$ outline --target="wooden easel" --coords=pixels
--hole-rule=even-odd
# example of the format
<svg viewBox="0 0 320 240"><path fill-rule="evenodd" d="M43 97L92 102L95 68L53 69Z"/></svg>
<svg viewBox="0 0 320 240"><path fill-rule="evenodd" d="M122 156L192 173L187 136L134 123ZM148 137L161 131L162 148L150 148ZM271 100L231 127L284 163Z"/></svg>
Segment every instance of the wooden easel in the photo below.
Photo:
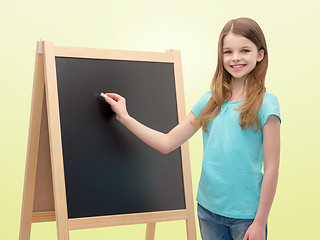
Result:
<svg viewBox="0 0 320 240"><path fill-rule="evenodd" d="M182 81L182 69L180 52L176 50L156 54L152 53L127 51L62 47L54 46L52 42L40 41L37 45L31 110L25 174L25 178L22 207L19 240L30 239L32 223L41 222L56 221L57 227L57 235L59 240L69 240L69 230L136 224L147 224L146 239L154 239L156 222L180 220L186 220L187 235L189 240L195 240L196 236L192 189L188 142L181 146L181 150L184 179L186 209L177 210L108 216L68 219L66 195L61 137L55 60L55 56L109 59L123 59L173 62L175 67L175 75L177 90L177 100L183 103L178 106L179 123L185 116L184 95Z"/></svg>

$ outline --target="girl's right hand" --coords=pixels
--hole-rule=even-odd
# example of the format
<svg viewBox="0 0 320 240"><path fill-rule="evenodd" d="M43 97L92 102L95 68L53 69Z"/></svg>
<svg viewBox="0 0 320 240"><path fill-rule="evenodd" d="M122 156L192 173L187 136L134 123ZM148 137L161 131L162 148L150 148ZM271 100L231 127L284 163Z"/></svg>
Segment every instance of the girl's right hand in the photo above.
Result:
<svg viewBox="0 0 320 240"><path fill-rule="evenodd" d="M106 93L104 94L108 96L105 99L106 102L110 105L112 109L116 114L117 115L116 117L118 121L123 122L120 120L122 120L129 116L129 115L126 108L126 99L121 96L117 94L113 93Z"/></svg>

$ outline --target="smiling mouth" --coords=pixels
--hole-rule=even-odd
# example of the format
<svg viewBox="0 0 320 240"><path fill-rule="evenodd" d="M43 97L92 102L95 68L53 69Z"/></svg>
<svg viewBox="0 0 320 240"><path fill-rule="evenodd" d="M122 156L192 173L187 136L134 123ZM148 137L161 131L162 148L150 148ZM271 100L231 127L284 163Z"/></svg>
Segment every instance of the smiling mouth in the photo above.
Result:
<svg viewBox="0 0 320 240"><path fill-rule="evenodd" d="M231 69L232 68L236 69L241 68L247 65L245 64L239 64L237 65L231 65Z"/></svg>

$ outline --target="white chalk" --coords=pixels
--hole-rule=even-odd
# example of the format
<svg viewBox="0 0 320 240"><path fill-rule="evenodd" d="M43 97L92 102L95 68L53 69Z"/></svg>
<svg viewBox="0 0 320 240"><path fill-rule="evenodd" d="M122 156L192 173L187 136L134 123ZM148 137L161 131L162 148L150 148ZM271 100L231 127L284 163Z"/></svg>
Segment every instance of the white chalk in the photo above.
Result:
<svg viewBox="0 0 320 240"><path fill-rule="evenodd" d="M109 97L103 93L101 93L100 96L105 97L103 98Z"/></svg>

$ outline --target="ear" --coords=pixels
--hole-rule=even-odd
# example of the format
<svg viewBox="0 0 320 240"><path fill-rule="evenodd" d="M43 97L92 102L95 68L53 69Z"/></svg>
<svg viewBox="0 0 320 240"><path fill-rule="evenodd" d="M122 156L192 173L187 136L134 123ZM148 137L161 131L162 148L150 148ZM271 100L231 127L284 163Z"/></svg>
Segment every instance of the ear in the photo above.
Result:
<svg viewBox="0 0 320 240"><path fill-rule="evenodd" d="M264 49L261 49L258 53L258 55L257 62L261 62L263 60L264 56Z"/></svg>

